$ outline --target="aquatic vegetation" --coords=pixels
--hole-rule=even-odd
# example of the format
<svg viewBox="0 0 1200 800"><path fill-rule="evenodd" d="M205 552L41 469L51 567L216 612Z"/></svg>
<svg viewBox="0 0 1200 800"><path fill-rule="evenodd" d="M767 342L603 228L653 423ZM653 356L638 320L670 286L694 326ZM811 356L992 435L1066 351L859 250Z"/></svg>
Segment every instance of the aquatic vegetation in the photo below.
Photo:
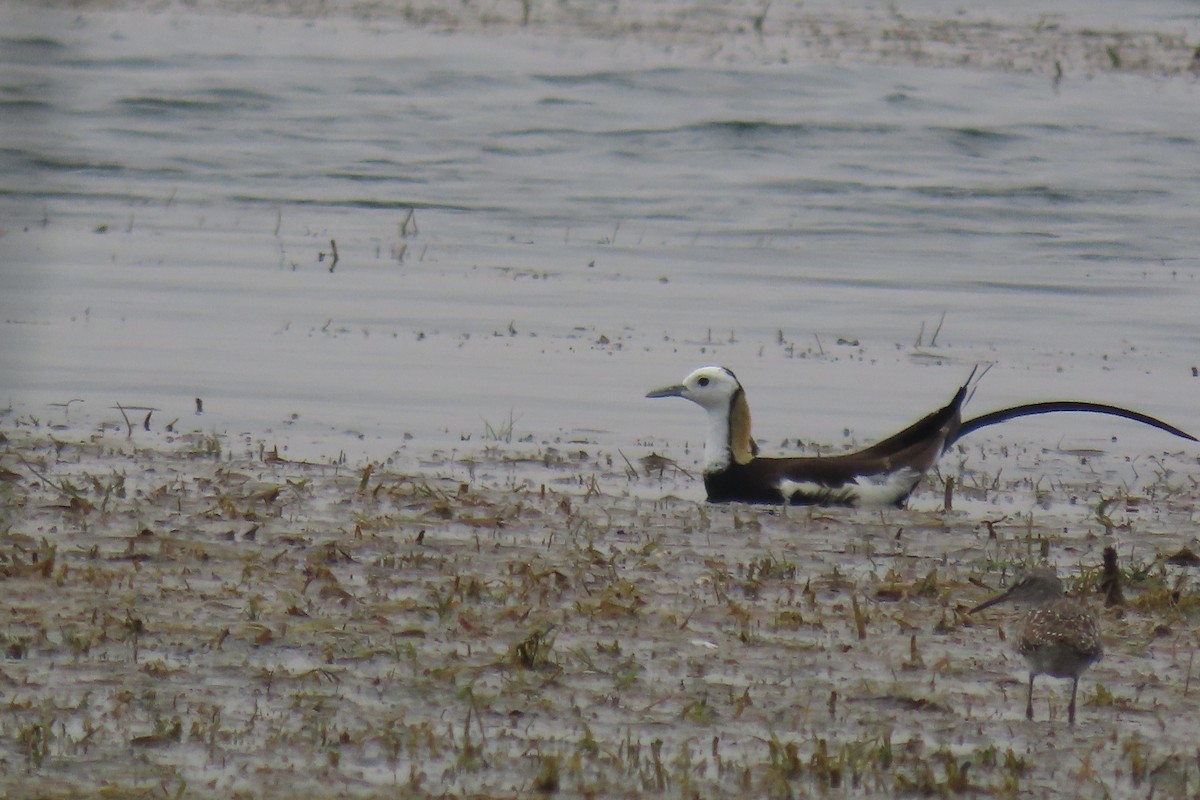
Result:
<svg viewBox="0 0 1200 800"><path fill-rule="evenodd" d="M747 793L780 798L824 793L1013 795L1055 782L1076 758L1112 757L1119 773L1091 772L1087 780L1115 792L1168 774L1177 782L1195 781L1185 760L1197 708L1192 628L1200 601L1187 567L1168 564L1179 500L1110 504L1108 514L1138 515L1140 535L1163 546L1113 561L1126 601L1105 615L1106 647L1128 656L1094 666L1077 743L1031 757L1030 750L1062 718L1064 697L1047 689L1052 721L1026 728L1016 703L1022 676L1003 639L1005 621L973 622L963 612L1027 563L1066 554L1072 592L1097 592L1106 573L1096 556L1079 551L1095 522L1086 504L973 520L963 512L801 513L705 505L629 491L627 464L590 454L551 459L512 443L481 443L473 482L454 478L462 452L409 474L375 463L354 467L289 461L266 447L235 458L227 441L209 448L226 455L197 459L193 438L153 448L118 429L83 438L9 418L4 423L0 569L12 621L0 638L12 689L0 717L18 791L46 786L52 773L80 785L212 795L309 785L394 787L421 794L437 783L468 793L515 785L531 792ZM1117 713L1128 719L1164 720L1166 733L1108 735L1105 725ZM955 732L953 745L927 742L916 732L914 716Z"/></svg>

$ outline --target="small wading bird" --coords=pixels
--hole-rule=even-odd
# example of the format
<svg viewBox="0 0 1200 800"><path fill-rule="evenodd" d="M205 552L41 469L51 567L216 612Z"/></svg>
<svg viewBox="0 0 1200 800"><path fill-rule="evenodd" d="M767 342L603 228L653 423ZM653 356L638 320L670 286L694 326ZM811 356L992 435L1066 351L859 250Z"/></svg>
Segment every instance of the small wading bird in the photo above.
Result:
<svg viewBox="0 0 1200 800"><path fill-rule="evenodd" d="M709 501L838 506L902 506L923 475L952 444L972 431L1022 416L1071 411L1107 414L1150 425L1179 437L1195 441L1195 437L1175 427L1140 412L1097 403L1074 401L1053 401L1013 406L964 421L960 416L974 370L948 405L888 438L857 452L837 456L760 458L750 430L750 413L744 389L729 369L709 365L692 372L682 383L648 392L648 398L681 397L696 403L708 412L708 431L705 447L704 481Z"/></svg>
<svg viewBox="0 0 1200 800"><path fill-rule="evenodd" d="M1010 602L1034 606L1024 617L1015 649L1029 664L1029 684L1026 713L1028 719L1033 720L1033 684L1036 676L1042 674L1073 680L1068 711L1070 725L1074 727L1076 715L1076 697L1079 678L1087 668L1101 659L1104 652L1100 643L1098 619L1094 613L1075 601L1065 597L1062 584L1053 569L1037 567L1003 593L970 610L971 615L999 603Z"/></svg>

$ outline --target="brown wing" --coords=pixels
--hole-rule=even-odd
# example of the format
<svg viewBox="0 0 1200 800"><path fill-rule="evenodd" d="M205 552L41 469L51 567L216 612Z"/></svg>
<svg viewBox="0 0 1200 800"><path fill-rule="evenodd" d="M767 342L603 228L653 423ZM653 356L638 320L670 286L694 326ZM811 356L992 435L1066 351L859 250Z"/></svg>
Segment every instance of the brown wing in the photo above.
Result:
<svg viewBox="0 0 1200 800"><path fill-rule="evenodd" d="M968 384L964 384L946 406L926 416L897 433L852 455L867 458L886 458L907 463L928 458L928 462L919 468L924 472L947 447L960 436L961 418L961 409L968 391ZM933 451L924 455L919 455L926 450Z"/></svg>

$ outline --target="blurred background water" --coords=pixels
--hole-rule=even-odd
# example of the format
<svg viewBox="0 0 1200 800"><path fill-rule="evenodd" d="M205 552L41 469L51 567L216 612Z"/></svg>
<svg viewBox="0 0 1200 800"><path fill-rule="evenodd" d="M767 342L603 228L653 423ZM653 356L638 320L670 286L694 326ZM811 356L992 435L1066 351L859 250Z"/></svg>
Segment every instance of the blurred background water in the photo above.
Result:
<svg viewBox="0 0 1200 800"><path fill-rule="evenodd" d="M884 434L944 401L976 362L997 361L973 408L1064 396L1124 403L1200 429L1200 224L1200 150L1195 79L1124 74L1068 75L804 60L722 60L637 40L435 31L393 21L303 20L173 13L58 13L5 6L0 60L0 321L0 402L52 419L68 399L111 419L115 403L158 407L158 423L265 438L304 456L387 456L410 435L421 447L453 447L512 418L517 437L626 446L701 438L695 410L644 401L643 393L710 361L732 366L749 386L759 435L836 441L848 425L862 438ZM1148 18L1171 20L1179 4L1141 6ZM1071 429L1107 443L1111 422Z"/></svg>

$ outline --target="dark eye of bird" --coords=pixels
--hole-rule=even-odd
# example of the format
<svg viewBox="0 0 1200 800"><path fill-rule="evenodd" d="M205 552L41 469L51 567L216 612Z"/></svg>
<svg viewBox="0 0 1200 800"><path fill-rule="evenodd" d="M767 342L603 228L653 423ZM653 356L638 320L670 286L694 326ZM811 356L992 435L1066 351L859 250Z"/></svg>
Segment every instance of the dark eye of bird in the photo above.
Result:
<svg viewBox="0 0 1200 800"><path fill-rule="evenodd" d="M706 377L702 377L698 380L698 384L702 387L706 387L709 383L709 379Z"/></svg>

